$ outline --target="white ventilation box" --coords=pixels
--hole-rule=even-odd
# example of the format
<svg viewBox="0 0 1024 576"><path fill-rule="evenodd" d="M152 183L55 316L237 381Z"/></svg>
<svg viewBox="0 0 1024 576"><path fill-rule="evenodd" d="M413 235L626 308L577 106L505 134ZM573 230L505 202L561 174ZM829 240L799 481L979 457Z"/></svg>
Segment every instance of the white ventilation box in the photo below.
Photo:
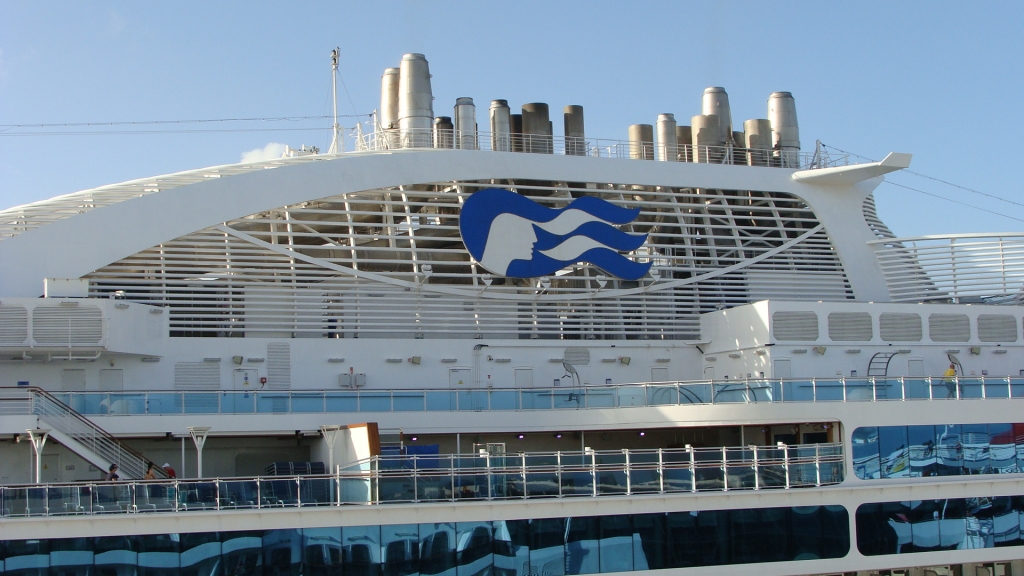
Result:
<svg viewBox="0 0 1024 576"><path fill-rule="evenodd" d="M48 278L44 279L44 298L88 298L89 284L88 279Z"/></svg>

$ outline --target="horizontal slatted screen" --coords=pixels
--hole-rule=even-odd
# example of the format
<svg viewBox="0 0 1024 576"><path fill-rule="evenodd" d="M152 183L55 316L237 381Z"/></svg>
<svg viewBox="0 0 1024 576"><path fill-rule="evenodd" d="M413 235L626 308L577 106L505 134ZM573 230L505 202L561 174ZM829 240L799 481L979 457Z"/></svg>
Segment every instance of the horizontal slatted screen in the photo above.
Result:
<svg viewBox="0 0 1024 576"><path fill-rule="evenodd" d="M802 311L777 311L772 314L772 329L775 339L779 341L815 341L819 338L818 318L816 312Z"/></svg>
<svg viewBox="0 0 1024 576"><path fill-rule="evenodd" d="M937 342L967 342L970 338L970 324L969 317L964 314L944 314L937 313L929 315L929 336L932 341Z"/></svg>
<svg viewBox="0 0 1024 576"><path fill-rule="evenodd" d="M179 390L219 390L221 385L220 372L220 364L216 362L176 362L174 376L174 389Z"/></svg>
<svg viewBox="0 0 1024 576"><path fill-rule="evenodd" d="M828 324L829 338L834 341L870 341L873 337L873 328L871 314L864 312L833 312L828 315Z"/></svg>
<svg viewBox="0 0 1024 576"><path fill-rule="evenodd" d="M7 345L25 345L28 338L28 314L27 310L24 306L3 304L0 307L0 346Z"/></svg>
<svg viewBox="0 0 1024 576"><path fill-rule="evenodd" d="M545 183L489 180L480 182L442 182L337 195L248 216L167 242L89 274L91 295L102 297L122 289L128 299L169 308L173 336L361 338L378 337L565 339L696 339L700 337L699 314L772 297L809 301L852 299L852 289L829 238L811 210L801 199L781 193L602 184ZM550 208L561 208L581 196L596 196L623 207L641 209L635 221L620 227L624 232L649 235L646 243L629 256L642 263L652 262L661 275L634 281L618 280L592 264L578 262L550 276L546 288L536 279L495 278L471 259L458 233L461 202L475 191L492 186L512 190Z"/></svg>
<svg viewBox="0 0 1024 576"><path fill-rule="evenodd" d="M34 341L39 345L63 346L78 345L99 345L103 338L103 320L101 308L93 305L77 305L71 306L57 305L41 305L34 308L32 315L32 333Z"/></svg>
<svg viewBox="0 0 1024 576"><path fill-rule="evenodd" d="M983 342L1016 342L1018 338L1017 327L1017 322L1014 316L1006 314L981 314L977 317L978 339Z"/></svg>
<svg viewBox="0 0 1024 576"><path fill-rule="evenodd" d="M923 336L922 319L920 315L915 313L881 313L879 317L880 336L883 341L892 342L918 342L922 340Z"/></svg>

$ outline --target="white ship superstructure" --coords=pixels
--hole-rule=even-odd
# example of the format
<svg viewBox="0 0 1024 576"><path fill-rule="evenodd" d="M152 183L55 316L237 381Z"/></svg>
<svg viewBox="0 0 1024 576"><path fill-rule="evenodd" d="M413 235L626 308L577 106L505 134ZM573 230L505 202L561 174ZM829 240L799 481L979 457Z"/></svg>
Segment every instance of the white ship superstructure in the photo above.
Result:
<svg viewBox="0 0 1024 576"><path fill-rule="evenodd" d="M1024 233L898 238L878 219L872 194L886 174L910 166L908 153L860 164L822 152L802 153L794 98L787 91L770 94L766 118L733 122L726 90L712 86L686 127L671 113L629 128L625 142L587 136L582 106L566 106L559 136L547 103L526 103L519 114L497 98L480 111L469 96L456 100L451 117L436 115L427 60L410 53L383 74L381 112L351 150L207 168L97 188L0 211L0 574L269 574L550 576L666 570L686 574L860 574L905 568L912 574L1024 574L1024 419L1019 414L1024 391ZM99 481L117 463L120 482ZM142 480L150 462L157 480Z"/></svg>

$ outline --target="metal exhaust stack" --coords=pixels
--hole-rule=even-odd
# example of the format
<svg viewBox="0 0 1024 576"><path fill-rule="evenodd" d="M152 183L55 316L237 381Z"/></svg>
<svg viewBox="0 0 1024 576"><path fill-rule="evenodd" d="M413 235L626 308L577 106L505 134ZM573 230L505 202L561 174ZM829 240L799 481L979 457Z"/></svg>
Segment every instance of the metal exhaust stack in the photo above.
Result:
<svg viewBox="0 0 1024 576"><path fill-rule="evenodd" d="M765 119L749 119L744 122L744 145L748 150L747 163L752 166L770 166L771 150L773 145L771 124L769 120Z"/></svg>
<svg viewBox="0 0 1024 576"><path fill-rule="evenodd" d="M724 143L732 142L733 138L731 111L728 95L723 87L709 87L704 90L702 101L702 115L717 115L720 119L720 129Z"/></svg>
<svg viewBox="0 0 1024 576"><path fill-rule="evenodd" d="M510 114L511 151L516 152L524 152L523 121L522 114Z"/></svg>
<svg viewBox="0 0 1024 576"><path fill-rule="evenodd" d="M399 109L399 84L400 72L399 68L386 68L382 77L380 112L379 123L386 143L386 147L390 149L398 147Z"/></svg>
<svg viewBox="0 0 1024 576"><path fill-rule="evenodd" d="M721 163L724 158L725 139L722 134L720 119L719 115L698 115L691 118L692 131L692 142L694 154L694 161L703 163L714 162Z"/></svg>
<svg viewBox="0 0 1024 576"><path fill-rule="evenodd" d="M522 105L522 128L524 143L523 150L527 152L553 154L552 125L549 118L549 106L545 103L531 103Z"/></svg>
<svg viewBox="0 0 1024 576"><path fill-rule="evenodd" d="M679 161L686 162L692 162L694 161L692 149L692 130L690 126L676 126L676 137L679 154Z"/></svg>
<svg viewBox="0 0 1024 576"><path fill-rule="evenodd" d="M798 125L794 98L790 92L773 92L768 99L768 118L771 124L772 134L772 143L782 167L799 168L799 155L800 145Z"/></svg>
<svg viewBox="0 0 1024 576"><path fill-rule="evenodd" d="M657 126L658 145L656 153L657 160L662 161L678 161L678 150L677 125L673 114L665 114L658 115Z"/></svg>
<svg viewBox="0 0 1024 576"><path fill-rule="evenodd" d="M454 112L455 146L456 148L468 150L474 150L478 149L476 113L476 108L472 98L466 97L461 97L456 100Z"/></svg>
<svg viewBox="0 0 1024 576"><path fill-rule="evenodd" d="M401 62L399 78L399 125L402 147L431 147L430 139L433 118L432 99L433 101L428 63L423 54L405 54Z"/></svg>
<svg viewBox="0 0 1024 576"><path fill-rule="evenodd" d="M506 100L492 100L489 111L490 115L491 149L494 151L511 151L511 128L510 109Z"/></svg>
<svg viewBox="0 0 1024 576"><path fill-rule="evenodd" d="M454 126L450 117L440 116L435 119L433 123L433 142L435 148L444 148L449 149L453 148L454 140Z"/></svg>
<svg viewBox="0 0 1024 576"><path fill-rule="evenodd" d="M587 152L585 140L583 107L579 105L568 105L564 107L564 125L565 151L566 155L585 156Z"/></svg>
<svg viewBox="0 0 1024 576"><path fill-rule="evenodd" d="M630 155L630 159L654 160L653 149L654 145L653 130L653 126L648 124L635 124L628 127L628 135Z"/></svg>

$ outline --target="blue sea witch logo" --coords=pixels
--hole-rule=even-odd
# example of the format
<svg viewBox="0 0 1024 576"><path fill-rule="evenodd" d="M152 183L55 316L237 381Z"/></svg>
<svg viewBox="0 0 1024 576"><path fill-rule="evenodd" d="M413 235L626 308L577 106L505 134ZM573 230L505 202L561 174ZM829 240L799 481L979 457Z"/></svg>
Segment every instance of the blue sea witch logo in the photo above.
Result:
<svg viewBox="0 0 1024 576"><path fill-rule="evenodd" d="M618 253L638 249L647 239L647 234L628 234L612 225L632 222L639 214L639 209L625 209L595 197L581 197L560 209L547 208L527 198L506 190L491 188L476 192L466 199L460 214L460 232L464 243L470 253L484 268L493 273L513 278L532 278L551 274L571 264L582 261L588 262L619 278L633 281L642 277L650 270L651 263L638 263Z"/></svg>

